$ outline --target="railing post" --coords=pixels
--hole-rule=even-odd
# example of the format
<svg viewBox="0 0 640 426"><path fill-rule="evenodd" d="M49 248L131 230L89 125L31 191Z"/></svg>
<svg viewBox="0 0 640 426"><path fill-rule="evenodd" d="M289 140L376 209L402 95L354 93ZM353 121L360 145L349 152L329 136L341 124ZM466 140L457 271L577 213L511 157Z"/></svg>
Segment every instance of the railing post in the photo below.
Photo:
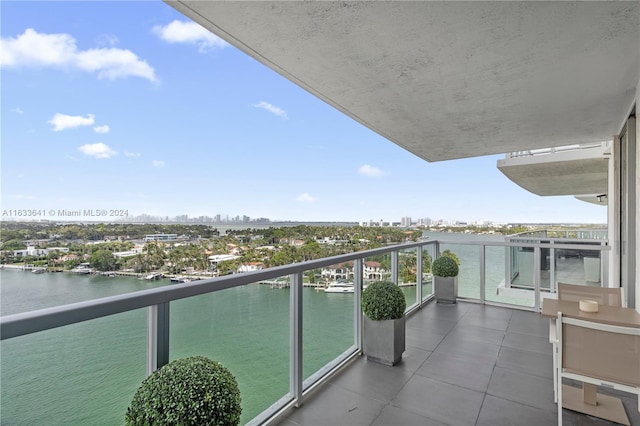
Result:
<svg viewBox="0 0 640 426"><path fill-rule="evenodd" d="M362 350L362 312L361 301L363 285L363 259L354 259L354 345L360 350Z"/></svg>
<svg viewBox="0 0 640 426"><path fill-rule="evenodd" d="M302 405L303 382L303 371L302 367L303 361L303 299L302 295L303 285L303 280L302 273L297 273L290 276L290 392L295 402L295 406L298 407Z"/></svg>
<svg viewBox="0 0 640 426"><path fill-rule="evenodd" d="M397 285L398 285L398 250L395 250L391 252L391 270L392 282Z"/></svg>
<svg viewBox="0 0 640 426"><path fill-rule="evenodd" d="M516 256L516 252L515 247L511 246L505 246L505 287L509 288L511 287L513 274L512 269L513 258Z"/></svg>
<svg viewBox="0 0 640 426"><path fill-rule="evenodd" d="M550 289L550 293L555 293L556 289L555 268L555 248L551 247L549 251L549 261L550 281L549 285ZM554 242L555 241L551 240L550 242L553 246Z"/></svg>
<svg viewBox="0 0 640 426"><path fill-rule="evenodd" d="M156 305L152 305L148 307L147 332L147 377L155 371L165 365L169 363L169 325L170 321L169 312L169 302Z"/></svg>
<svg viewBox="0 0 640 426"><path fill-rule="evenodd" d="M423 300L422 291L422 264L423 246L421 246L416 249L417 250L416 255L416 289L417 305L422 307L422 298Z"/></svg>
<svg viewBox="0 0 640 426"><path fill-rule="evenodd" d="M611 283L608 282L609 272L609 255L602 250L602 246L607 246L607 242L601 243L601 248L599 254L602 269L601 270L601 282L603 287L610 287Z"/></svg>
<svg viewBox="0 0 640 426"><path fill-rule="evenodd" d="M486 278L486 274L485 270L486 266L485 262L486 258L486 245L482 244L480 247L480 302L485 305L485 288L486 284L485 280Z"/></svg>
<svg viewBox="0 0 640 426"><path fill-rule="evenodd" d="M534 306L535 312L540 312L540 278L541 270L540 272L541 264L541 251L540 246L534 246L534 263L533 267L534 271Z"/></svg>

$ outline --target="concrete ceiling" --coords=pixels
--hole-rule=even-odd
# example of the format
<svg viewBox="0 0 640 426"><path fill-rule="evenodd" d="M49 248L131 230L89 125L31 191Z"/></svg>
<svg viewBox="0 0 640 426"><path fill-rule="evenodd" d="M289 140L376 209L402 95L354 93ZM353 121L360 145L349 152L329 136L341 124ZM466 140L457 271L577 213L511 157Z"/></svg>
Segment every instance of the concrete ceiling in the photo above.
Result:
<svg viewBox="0 0 640 426"><path fill-rule="evenodd" d="M640 2L474 2L390 2L208 1L166 0L170 5L249 55L379 134L428 161L436 161L605 140L617 133L634 100L640 61Z"/></svg>

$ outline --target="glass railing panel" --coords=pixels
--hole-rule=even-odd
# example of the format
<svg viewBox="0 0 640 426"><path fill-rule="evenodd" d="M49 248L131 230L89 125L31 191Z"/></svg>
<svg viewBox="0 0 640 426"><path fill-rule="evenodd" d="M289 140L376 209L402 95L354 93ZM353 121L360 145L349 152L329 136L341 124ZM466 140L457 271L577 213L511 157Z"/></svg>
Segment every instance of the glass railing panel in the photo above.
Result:
<svg viewBox="0 0 640 426"><path fill-rule="evenodd" d="M531 247L519 246L517 247L512 247L511 255L512 255L511 261L514 266L515 271L512 275L509 282L506 283L507 286L519 288L534 288L534 249Z"/></svg>
<svg viewBox="0 0 640 426"><path fill-rule="evenodd" d="M555 274L553 278L555 285L559 282L584 285L600 286L602 282L602 271L601 252L597 250L579 249L556 249L554 251L554 263Z"/></svg>
<svg viewBox="0 0 640 426"><path fill-rule="evenodd" d="M428 245L422 247L422 294L423 300L428 298L433 295L433 277L431 269L432 264L435 257L435 245Z"/></svg>
<svg viewBox="0 0 640 426"><path fill-rule="evenodd" d="M141 309L5 340L0 343L1 358L0 375L2 408L0 412L0 425L103 425L107 426L123 424L126 411L137 389L146 376L147 324L147 309Z"/></svg>
<svg viewBox="0 0 640 426"><path fill-rule="evenodd" d="M406 304L407 308L409 308L417 303L417 289L416 285L417 281L416 275L417 267L417 249L399 250L398 257L398 284L402 290L405 296Z"/></svg>
<svg viewBox="0 0 640 426"><path fill-rule="evenodd" d="M480 299L480 245L474 245L454 244L448 243L440 243L440 252L441 254L448 250L454 253L460 261L458 280L458 297L476 299Z"/></svg>
<svg viewBox="0 0 640 426"><path fill-rule="evenodd" d="M269 280L261 284L256 283L171 302L170 309L170 360L198 355L206 356L223 364L236 377L241 391L242 411L241 423L245 424L289 392L290 316L290 304L289 278Z"/></svg>
<svg viewBox="0 0 640 426"><path fill-rule="evenodd" d="M534 298L534 292L532 286L525 289L521 288L510 288L508 284L511 275L507 265L506 256L518 251L510 247L498 246L486 246L485 251L485 301L529 307L533 306Z"/></svg>
<svg viewBox="0 0 640 426"><path fill-rule="evenodd" d="M353 346L355 341L354 310L354 289L352 280L346 283L335 283L325 289L303 286L303 382L326 365Z"/></svg>
<svg viewBox="0 0 640 426"><path fill-rule="evenodd" d="M308 270L303 274L303 280L304 286L312 287L322 289L326 287L327 283L323 278L322 273L322 269L314 269ZM347 268L350 278L349 282L353 282L353 266L352 262Z"/></svg>

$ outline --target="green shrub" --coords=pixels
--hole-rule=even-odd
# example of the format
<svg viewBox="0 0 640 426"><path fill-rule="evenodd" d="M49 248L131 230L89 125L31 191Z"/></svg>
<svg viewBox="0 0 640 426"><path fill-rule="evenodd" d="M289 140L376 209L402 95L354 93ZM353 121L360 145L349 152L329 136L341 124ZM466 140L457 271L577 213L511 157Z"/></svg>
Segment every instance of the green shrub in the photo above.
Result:
<svg viewBox="0 0 640 426"><path fill-rule="evenodd" d="M373 282L363 291L362 298L362 308L365 315L372 320L385 320L398 319L403 317L406 306L406 302L404 294L398 286L388 281Z"/></svg>
<svg viewBox="0 0 640 426"><path fill-rule="evenodd" d="M455 253L448 249L445 249L441 254L441 256L448 256L452 258L456 263L459 267L460 265L460 261L458 257Z"/></svg>
<svg viewBox="0 0 640 426"><path fill-rule="evenodd" d="M454 277L458 275L459 271L458 265L452 257L448 255L442 255L433 262L432 271L433 275L443 277Z"/></svg>
<svg viewBox="0 0 640 426"><path fill-rule="evenodd" d="M202 356L196 356L172 361L144 380L134 396L125 416L125 424L129 426L151 425L238 425L242 411L240 393L236 379L222 364Z"/></svg>

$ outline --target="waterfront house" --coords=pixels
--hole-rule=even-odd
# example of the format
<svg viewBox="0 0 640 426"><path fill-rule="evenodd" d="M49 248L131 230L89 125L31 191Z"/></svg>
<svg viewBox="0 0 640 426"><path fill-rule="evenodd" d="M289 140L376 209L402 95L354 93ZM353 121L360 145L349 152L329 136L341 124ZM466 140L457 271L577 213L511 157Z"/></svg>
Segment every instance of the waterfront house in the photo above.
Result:
<svg viewBox="0 0 640 426"><path fill-rule="evenodd" d="M321 270L321 278L325 280L331 281L342 280L349 280L353 279L353 263L350 264L347 262L331 265Z"/></svg>
<svg viewBox="0 0 640 426"><path fill-rule="evenodd" d="M290 238L281 238L279 241L280 244L286 244L297 247L301 247L301 246L305 245L305 241L300 239Z"/></svg>
<svg viewBox="0 0 640 426"><path fill-rule="evenodd" d="M18 250L14 250L12 254L16 257L33 256L43 256L47 254L49 250L45 249L41 249L37 248L34 246L28 245L26 249Z"/></svg>
<svg viewBox="0 0 640 426"><path fill-rule="evenodd" d="M386 269L381 267L381 263L376 261L365 261L363 267L363 272L365 279L370 280L382 280L386 277L388 277L390 272Z"/></svg>
<svg viewBox="0 0 640 426"><path fill-rule="evenodd" d="M247 272L257 271L263 269L265 265L261 262L248 262L240 265L239 266L237 271L240 273Z"/></svg>

